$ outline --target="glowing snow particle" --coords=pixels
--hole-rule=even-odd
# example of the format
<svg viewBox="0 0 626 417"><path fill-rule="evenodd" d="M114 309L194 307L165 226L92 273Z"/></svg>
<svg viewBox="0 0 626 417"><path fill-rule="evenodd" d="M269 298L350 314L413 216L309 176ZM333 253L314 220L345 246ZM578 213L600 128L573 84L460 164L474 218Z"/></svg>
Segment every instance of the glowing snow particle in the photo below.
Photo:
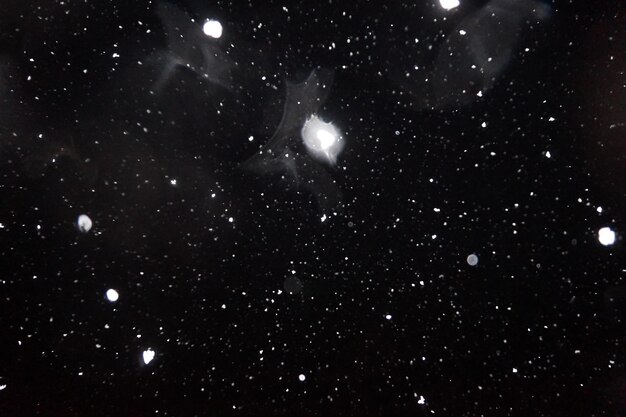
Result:
<svg viewBox="0 0 626 417"><path fill-rule="evenodd" d="M392 315L388 314L386 316L385 314L385 318L388 320L391 320L392 319Z"/></svg>
<svg viewBox="0 0 626 417"><path fill-rule="evenodd" d="M143 351L143 360L146 365L148 364L154 359L155 355L155 351L150 348L146 349L148 350Z"/></svg>
<svg viewBox="0 0 626 417"><path fill-rule="evenodd" d="M478 259L477 255L473 254L469 254L471 255L468 255L466 260L469 266L476 266L478 263Z"/></svg>
<svg viewBox="0 0 626 417"><path fill-rule="evenodd" d="M598 239L601 244L605 246L608 246L614 244L616 239L616 233L609 227L604 227L598 230Z"/></svg>
<svg viewBox="0 0 626 417"><path fill-rule="evenodd" d="M450 10L455 8L459 6L460 4L459 0L439 0L440 6L447 10Z"/></svg>
<svg viewBox="0 0 626 417"><path fill-rule="evenodd" d="M119 294L116 290L112 289L108 289L106 292L106 296L109 301L112 302L116 302L119 298Z"/></svg>
<svg viewBox="0 0 626 417"><path fill-rule="evenodd" d="M299 381L303 382L304 380L305 382L306 376L304 374L300 374L298 377Z"/></svg>
<svg viewBox="0 0 626 417"><path fill-rule="evenodd" d="M216 20L207 19L203 26L203 30L204 34L208 36L216 39L221 37L223 32L223 28L220 22Z"/></svg>
<svg viewBox="0 0 626 417"><path fill-rule="evenodd" d="M418 404L422 405L425 404L425 399L421 394L418 400Z"/></svg>
<svg viewBox="0 0 626 417"><path fill-rule="evenodd" d="M86 233L92 228L93 223L91 219L86 215L83 214L78 217L77 224L78 228L81 232Z"/></svg>
<svg viewBox="0 0 626 417"><path fill-rule="evenodd" d="M301 133L304 143L314 156L324 159L331 164L335 164L337 156L341 151L343 147L343 142L340 134L336 128L332 123L327 123L323 121L316 115L312 115L307 120L302 128Z"/></svg>

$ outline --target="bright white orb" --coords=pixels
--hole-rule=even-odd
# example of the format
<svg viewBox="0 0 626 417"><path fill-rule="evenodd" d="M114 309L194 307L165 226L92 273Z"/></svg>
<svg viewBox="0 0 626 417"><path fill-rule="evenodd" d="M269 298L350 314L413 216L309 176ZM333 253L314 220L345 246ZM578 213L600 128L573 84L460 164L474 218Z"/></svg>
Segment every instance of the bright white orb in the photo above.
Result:
<svg viewBox="0 0 626 417"><path fill-rule="evenodd" d="M107 299L111 302L116 302L119 298L119 294L116 290L112 289L108 289L106 293L106 295Z"/></svg>
<svg viewBox="0 0 626 417"><path fill-rule="evenodd" d="M143 352L143 360L146 365L148 364L154 359L155 355L155 351L150 348L149 348Z"/></svg>
<svg viewBox="0 0 626 417"><path fill-rule="evenodd" d="M332 164L336 164L336 158L343 148L343 141L339 132L335 126L331 123L327 123L323 121L316 115L311 115L306 121L302 128L301 133L304 142L310 152L316 157L324 160Z"/></svg>
<svg viewBox="0 0 626 417"><path fill-rule="evenodd" d="M207 19L203 26L203 30L204 34L208 36L216 39L221 37L223 32L223 28L220 22L216 20Z"/></svg>
<svg viewBox="0 0 626 417"><path fill-rule="evenodd" d="M306 377L304 374L300 374L298 378L300 379L298 380L302 382L305 381Z"/></svg>
<svg viewBox="0 0 626 417"><path fill-rule="evenodd" d="M460 4L459 0L439 0L440 6L447 10L450 10L455 8L459 6Z"/></svg>
<svg viewBox="0 0 626 417"><path fill-rule="evenodd" d="M616 237L616 233L609 227L604 227L598 230L598 239L601 244L605 246L613 245L615 243Z"/></svg>
<svg viewBox="0 0 626 417"><path fill-rule="evenodd" d="M476 266L478 263L478 259L477 255L473 254L469 254L471 255L468 255L466 260L469 266Z"/></svg>
<svg viewBox="0 0 626 417"><path fill-rule="evenodd" d="M85 233L89 232L89 231L92 227L93 223L91 219L86 215L83 214L78 217L77 222L78 229L82 232Z"/></svg>

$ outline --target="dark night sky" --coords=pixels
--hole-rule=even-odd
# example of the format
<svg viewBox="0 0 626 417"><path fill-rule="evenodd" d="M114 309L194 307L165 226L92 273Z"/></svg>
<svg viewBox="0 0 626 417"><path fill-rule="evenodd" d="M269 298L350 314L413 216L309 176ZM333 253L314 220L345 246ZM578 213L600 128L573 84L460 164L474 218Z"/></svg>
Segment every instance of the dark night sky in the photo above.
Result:
<svg viewBox="0 0 626 417"><path fill-rule="evenodd" d="M626 225L626 6L618 1L460 0L460 6L447 10L436 0L421 2L205 2L0 0L0 416L626 416L626 260L623 237ZM335 127L339 143L316 153L307 144L320 138L301 133L318 119ZM220 21L224 32L218 39L202 33L206 19ZM77 219L85 214L92 227L82 231Z"/></svg>

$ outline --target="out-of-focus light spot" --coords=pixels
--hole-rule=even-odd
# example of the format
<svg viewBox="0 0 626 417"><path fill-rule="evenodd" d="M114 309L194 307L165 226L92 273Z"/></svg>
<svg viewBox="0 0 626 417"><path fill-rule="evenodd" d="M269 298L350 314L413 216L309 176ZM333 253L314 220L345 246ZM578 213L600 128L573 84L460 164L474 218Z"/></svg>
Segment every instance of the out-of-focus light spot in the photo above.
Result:
<svg viewBox="0 0 626 417"><path fill-rule="evenodd" d="M306 376L304 374L300 374L298 377L299 381L304 382L306 380Z"/></svg>
<svg viewBox="0 0 626 417"><path fill-rule="evenodd" d="M420 395L418 400L418 404L422 405L425 404L425 398L421 395Z"/></svg>
<svg viewBox="0 0 626 417"><path fill-rule="evenodd" d="M119 298L119 294L116 290L112 289L108 289L106 292L106 296L109 301L112 302L116 302Z"/></svg>
<svg viewBox="0 0 626 417"><path fill-rule="evenodd" d="M545 154L546 158L551 158L551 154L550 151L546 151Z"/></svg>
<svg viewBox="0 0 626 417"><path fill-rule="evenodd" d="M392 319L392 315L388 314L386 316L385 314L385 318L388 320L391 320Z"/></svg>
<svg viewBox="0 0 626 417"><path fill-rule="evenodd" d="M459 6L460 4L459 0L439 0L441 7L447 10L450 10L455 8Z"/></svg>
<svg viewBox="0 0 626 417"><path fill-rule="evenodd" d="M204 34L208 36L216 39L221 37L223 33L223 29L222 24L218 21L209 19L204 22L203 29Z"/></svg>
<svg viewBox="0 0 626 417"><path fill-rule="evenodd" d="M596 210L600 215L603 211L603 208L600 206L599 207L598 206Z"/></svg>
<svg viewBox="0 0 626 417"><path fill-rule="evenodd" d="M321 219L320 217L321 222L325 222L327 219L327 217L324 213L324 215L322 215Z"/></svg>
<svg viewBox="0 0 626 417"><path fill-rule="evenodd" d="M465 30L461 29L460 31L459 29L459 34L463 36L467 34L467 32Z"/></svg>
<svg viewBox="0 0 626 417"><path fill-rule="evenodd" d="M517 373L518 372L517 368L513 368L512 371L513 373Z"/></svg>
<svg viewBox="0 0 626 417"><path fill-rule="evenodd" d="M233 217L229 217L228 220L228 222L233 223L234 222L234 218Z"/></svg>
<svg viewBox="0 0 626 417"><path fill-rule="evenodd" d="M487 124L486 122L482 122L481 125L481 127L486 128Z"/></svg>
<svg viewBox="0 0 626 417"><path fill-rule="evenodd" d="M548 121L551 122L555 121L555 118L553 117L549 117Z"/></svg>
<svg viewBox="0 0 626 417"><path fill-rule="evenodd" d="M337 157L343 148L343 142L340 134L336 128L332 123L327 123L323 121L316 115L312 115L305 123L301 130L301 134L304 142L308 149L316 156L323 159L334 165Z"/></svg>
<svg viewBox="0 0 626 417"><path fill-rule="evenodd" d="M0 384L0 391L4 390L4 388L5 390L7 386L6 384L2 384L1 386Z"/></svg>
<svg viewBox="0 0 626 417"><path fill-rule="evenodd" d="M175 179L171 179L170 182L171 185L176 186L177 184L177 180Z"/></svg>
<svg viewBox="0 0 626 417"><path fill-rule="evenodd" d="M469 254L471 255L468 255L466 260L469 266L476 266L478 263L478 259L477 255L473 254Z"/></svg>
<svg viewBox="0 0 626 417"><path fill-rule="evenodd" d="M605 246L608 246L614 244L616 239L616 233L609 227L604 227L598 230L598 239L601 244Z"/></svg>
<svg viewBox="0 0 626 417"><path fill-rule="evenodd" d="M79 216L77 220L77 225L80 232L87 233L92 228L93 224L92 220L86 215L83 214Z"/></svg>
<svg viewBox="0 0 626 417"><path fill-rule="evenodd" d="M155 351L150 348L146 349L148 350L143 351L143 360L146 365L148 364L154 359L155 355Z"/></svg>

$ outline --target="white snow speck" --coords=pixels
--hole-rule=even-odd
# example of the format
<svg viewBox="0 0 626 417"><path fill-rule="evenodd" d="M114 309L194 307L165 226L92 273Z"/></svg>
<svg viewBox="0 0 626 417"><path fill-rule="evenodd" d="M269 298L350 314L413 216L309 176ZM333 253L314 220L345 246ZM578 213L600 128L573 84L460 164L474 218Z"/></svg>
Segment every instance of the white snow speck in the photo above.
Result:
<svg viewBox="0 0 626 417"><path fill-rule="evenodd" d="M300 374L298 377L299 381L303 382L304 380L305 382L306 376L304 374Z"/></svg>
<svg viewBox="0 0 626 417"><path fill-rule="evenodd" d="M600 215L603 211L603 208L600 206L599 205L596 209L596 210Z"/></svg>
<svg viewBox="0 0 626 417"><path fill-rule="evenodd" d="M463 36L467 34L467 32L465 30L461 29L460 31L459 29L459 34Z"/></svg>
<svg viewBox="0 0 626 417"><path fill-rule="evenodd" d="M327 217L324 213L324 215L322 215L321 219L320 217L321 222L325 222L327 219Z"/></svg>
<svg viewBox="0 0 626 417"><path fill-rule="evenodd" d="M215 20L207 19L203 26L203 30L204 34L208 36L216 39L221 37L223 33L223 29L222 25L219 21Z"/></svg>
<svg viewBox="0 0 626 417"><path fill-rule="evenodd" d="M517 368L513 368L512 371L513 373L517 373L518 372Z"/></svg>
<svg viewBox="0 0 626 417"><path fill-rule="evenodd" d="M418 404L422 405L425 404L425 399L421 394L418 400Z"/></svg>
<svg viewBox="0 0 626 417"><path fill-rule="evenodd" d="M106 292L106 296L109 301L112 302L116 302L119 298L119 293L114 289L108 289Z"/></svg>
<svg viewBox="0 0 626 417"><path fill-rule="evenodd" d="M614 244L616 239L616 233L609 227L604 227L598 230L598 239L601 244L605 246L609 246Z"/></svg>
<svg viewBox="0 0 626 417"><path fill-rule="evenodd" d="M468 255L466 260L469 266L476 266L478 263L478 258L476 254L472 254Z"/></svg>
<svg viewBox="0 0 626 417"><path fill-rule="evenodd" d="M146 349L148 350L143 351L143 360L146 365L148 364L154 359L155 355L155 351L150 348Z"/></svg>
<svg viewBox="0 0 626 417"><path fill-rule="evenodd" d="M386 316L385 314L385 318L388 320L391 320L392 319L392 315L388 314Z"/></svg>
<svg viewBox="0 0 626 417"><path fill-rule="evenodd" d="M545 157L547 158L551 158L551 154L550 151L546 151L545 153Z"/></svg>
<svg viewBox="0 0 626 417"><path fill-rule="evenodd" d="M87 215L83 214L78 217L77 221L77 225L80 231L84 233L87 233L92 228L93 222Z"/></svg>

